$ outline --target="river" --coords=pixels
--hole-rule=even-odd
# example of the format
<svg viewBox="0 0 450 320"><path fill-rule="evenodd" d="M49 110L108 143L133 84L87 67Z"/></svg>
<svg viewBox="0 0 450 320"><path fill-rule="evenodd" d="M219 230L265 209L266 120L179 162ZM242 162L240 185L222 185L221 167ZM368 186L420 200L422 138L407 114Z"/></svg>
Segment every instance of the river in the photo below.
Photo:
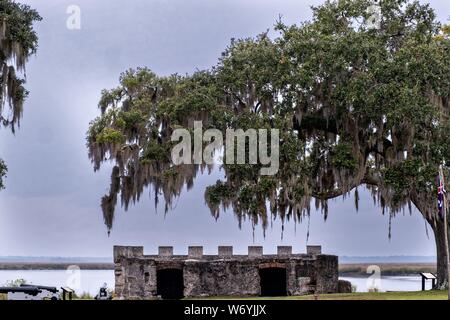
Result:
<svg viewBox="0 0 450 320"><path fill-rule="evenodd" d="M23 279L28 283L39 285L61 287L66 286L74 289L77 294L88 293L92 296L95 296L98 292L99 289L105 282L109 288L114 289L114 270L80 270L74 269L72 270L0 270L0 286L6 285L8 281L13 281L17 279Z"/></svg>
<svg viewBox="0 0 450 320"><path fill-rule="evenodd" d="M0 270L0 286L6 285L7 281L12 281L18 279L24 279L28 283L39 285L54 286L59 288L63 286L74 288L77 294L88 293L92 296L96 295L100 287L105 283L110 288L114 287L114 270L74 270ZM340 279L350 281L356 288L356 292L368 292L369 288L375 286L380 292L389 291L417 291L421 290L421 278L417 276L386 276L378 279L363 277L340 277ZM431 282L427 282L427 289L431 289Z"/></svg>
<svg viewBox="0 0 450 320"><path fill-rule="evenodd" d="M340 277L341 280L346 280L351 282L354 287L356 287L356 292L368 292L370 288L376 287L379 292L394 291L420 291L422 287L421 286L421 276L383 276L379 278L357 277ZM427 281L426 286L427 290L431 289L431 281Z"/></svg>

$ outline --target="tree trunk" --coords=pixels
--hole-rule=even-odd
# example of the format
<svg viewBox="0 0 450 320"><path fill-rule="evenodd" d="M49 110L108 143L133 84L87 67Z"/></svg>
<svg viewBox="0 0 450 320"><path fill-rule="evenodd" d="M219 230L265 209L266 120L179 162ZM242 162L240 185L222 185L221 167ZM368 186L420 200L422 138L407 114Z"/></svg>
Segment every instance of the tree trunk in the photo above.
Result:
<svg viewBox="0 0 450 320"><path fill-rule="evenodd" d="M445 243L445 227L443 221L437 219L432 222L429 221L434 233L436 245L437 259L437 281L435 289L439 289L444 290L442 289L448 288L448 274L447 255Z"/></svg>

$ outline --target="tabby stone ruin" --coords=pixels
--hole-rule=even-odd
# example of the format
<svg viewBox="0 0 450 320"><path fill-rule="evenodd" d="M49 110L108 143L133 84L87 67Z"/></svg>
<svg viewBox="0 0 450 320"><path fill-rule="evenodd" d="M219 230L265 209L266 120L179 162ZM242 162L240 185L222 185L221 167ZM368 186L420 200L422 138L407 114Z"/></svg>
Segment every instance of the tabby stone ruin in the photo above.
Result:
<svg viewBox="0 0 450 320"><path fill-rule="evenodd" d="M115 291L119 298L126 299L179 299L185 297L227 296L277 296L334 293L338 292L338 256L322 254L320 246L308 246L306 254L293 254L291 246L278 246L276 255L269 255L263 254L263 248L259 246L249 246L247 255L233 255L233 247L227 246L218 246L218 255L203 255L203 247L195 246L188 247L188 255L173 255L173 247L159 247L158 255L144 255L143 247L115 246L114 251L115 273Z"/></svg>

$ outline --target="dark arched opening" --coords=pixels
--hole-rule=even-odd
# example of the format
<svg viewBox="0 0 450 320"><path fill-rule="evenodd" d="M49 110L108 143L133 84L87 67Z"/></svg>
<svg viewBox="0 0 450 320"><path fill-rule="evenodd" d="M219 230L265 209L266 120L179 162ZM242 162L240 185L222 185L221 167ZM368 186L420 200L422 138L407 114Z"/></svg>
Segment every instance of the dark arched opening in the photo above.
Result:
<svg viewBox="0 0 450 320"><path fill-rule="evenodd" d="M184 294L184 290L183 271L180 269L162 269L157 271L157 295L164 299L179 299L183 298Z"/></svg>
<svg viewBox="0 0 450 320"><path fill-rule="evenodd" d="M259 270L261 291L261 296L287 296L286 273L286 268L265 268Z"/></svg>

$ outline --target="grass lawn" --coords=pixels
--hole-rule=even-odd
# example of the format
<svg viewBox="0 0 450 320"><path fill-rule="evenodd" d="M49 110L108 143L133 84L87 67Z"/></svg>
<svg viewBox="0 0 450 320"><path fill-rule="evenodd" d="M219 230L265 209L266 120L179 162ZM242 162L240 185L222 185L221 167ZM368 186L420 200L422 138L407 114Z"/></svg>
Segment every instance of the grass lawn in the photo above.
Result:
<svg viewBox="0 0 450 320"><path fill-rule="evenodd" d="M393 292L371 293L361 293L339 294L329 294L319 295L318 297L312 296L299 296L277 297L244 297L238 299L263 300L333 300L447 300L448 296L448 291L432 291L404 292ZM216 299L220 300L237 299L232 297L215 297L207 299Z"/></svg>

